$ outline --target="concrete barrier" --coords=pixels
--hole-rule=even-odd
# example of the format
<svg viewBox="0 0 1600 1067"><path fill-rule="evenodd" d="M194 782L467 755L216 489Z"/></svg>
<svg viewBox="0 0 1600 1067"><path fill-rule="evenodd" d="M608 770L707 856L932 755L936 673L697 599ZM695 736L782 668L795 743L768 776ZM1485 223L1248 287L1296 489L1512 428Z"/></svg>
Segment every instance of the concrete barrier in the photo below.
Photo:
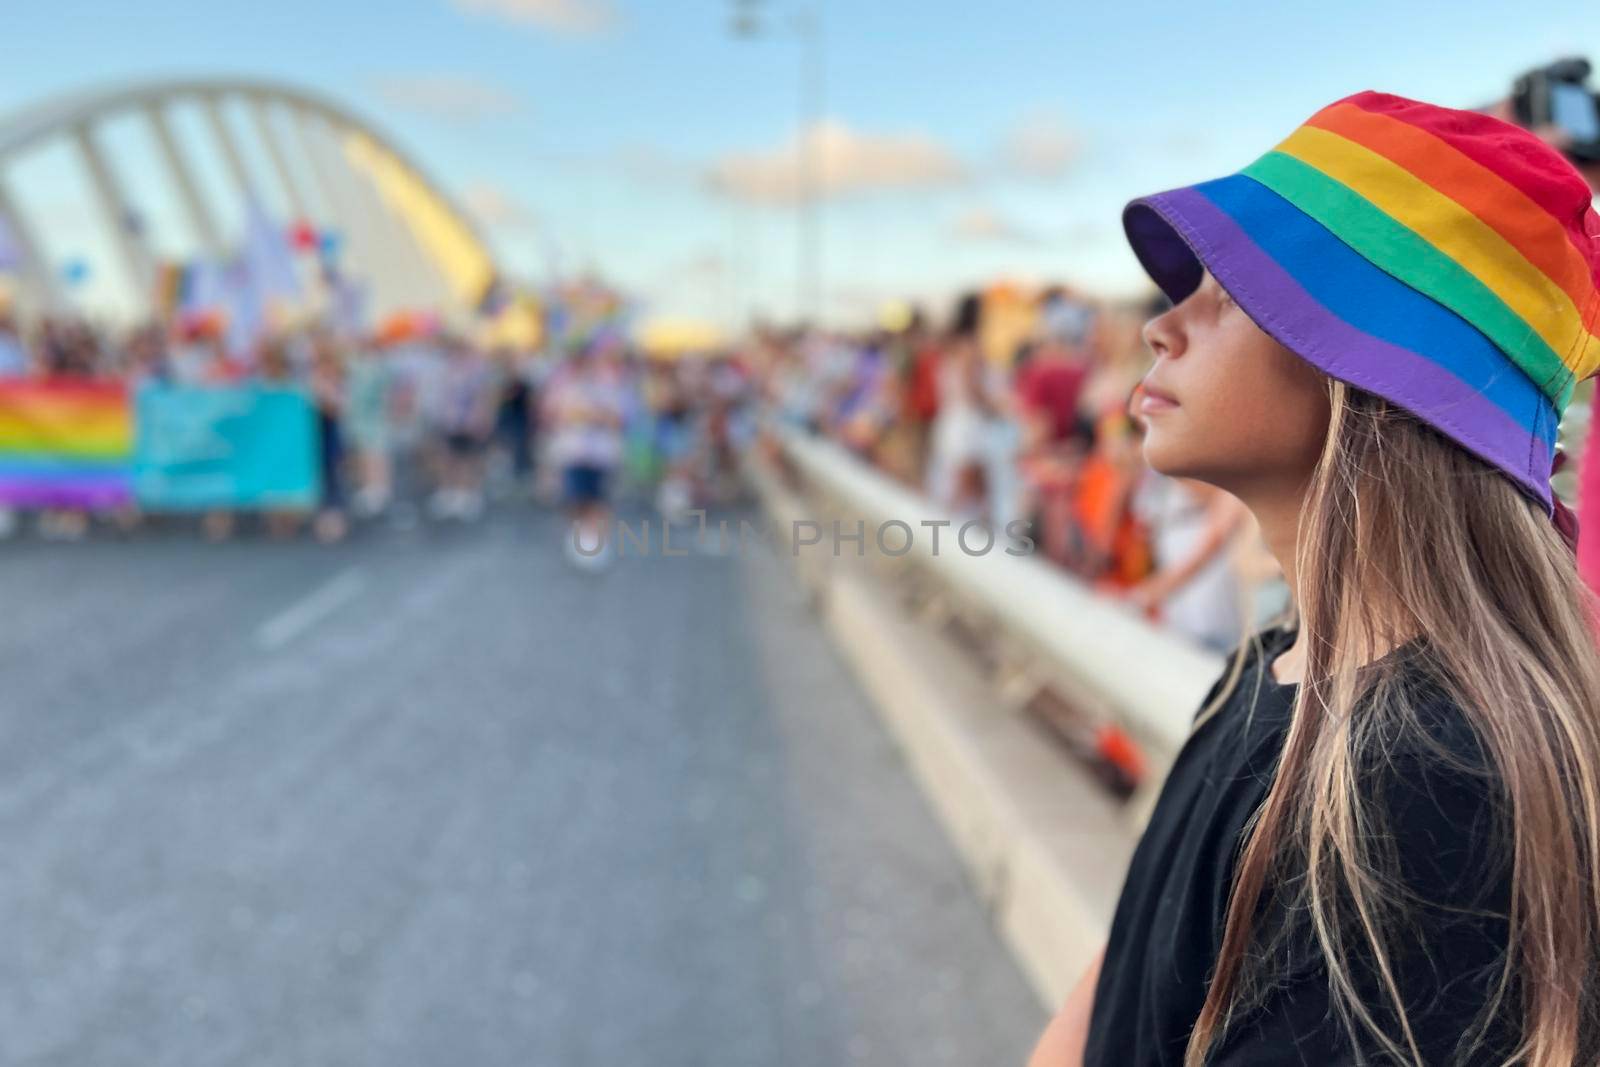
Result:
<svg viewBox="0 0 1600 1067"><path fill-rule="evenodd" d="M752 458L747 470L782 552L790 557L818 612L881 714L969 870L999 930L1047 1007L1057 1007L1102 942L1139 829L1142 804L1119 802L1038 723L998 695L991 676L937 627L909 612L896 575L915 572L917 583L949 598L948 612L967 613L1004 632L1009 647L1024 650L1027 672L1092 704L1094 714L1112 716L1142 742L1159 780L1183 739L1203 693L1222 669L1222 658L1198 651L1102 598L1048 563L994 551L972 556L946 540L935 553L930 539L885 559L869 530L865 550L832 551L832 522L854 535L856 524L950 522L937 530L954 531L961 524L830 443L788 433L781 434L782 470ZM810 541L814 523L823 530L822 542L796 548L797 523Z"/></svg>

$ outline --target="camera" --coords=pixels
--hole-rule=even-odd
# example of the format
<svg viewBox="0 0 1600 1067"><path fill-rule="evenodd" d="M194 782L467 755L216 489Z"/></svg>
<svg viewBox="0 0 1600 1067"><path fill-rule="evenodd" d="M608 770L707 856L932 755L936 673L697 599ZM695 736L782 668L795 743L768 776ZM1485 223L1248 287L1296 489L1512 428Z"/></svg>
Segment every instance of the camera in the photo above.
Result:
<svg viewBox="0 0 1600 1067"><path fill-rule="evenodd" d="M1553 126L1567 134L1566 154L1573 160L1587 163L1600 162L1600 98L1587 87L1592 68L1588 59L1573 57L1560 60L1522 75L1514 82L1511 100L1517 123L1529 128Z"/></svg>

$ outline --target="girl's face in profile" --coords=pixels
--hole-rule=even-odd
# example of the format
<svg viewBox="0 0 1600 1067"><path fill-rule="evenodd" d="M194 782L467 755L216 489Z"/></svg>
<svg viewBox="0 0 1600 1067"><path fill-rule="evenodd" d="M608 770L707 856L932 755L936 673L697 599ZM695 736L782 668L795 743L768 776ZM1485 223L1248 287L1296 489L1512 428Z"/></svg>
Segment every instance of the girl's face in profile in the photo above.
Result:
<svg viewBox="0 0 1600 1067"><path fill-rule="evenodd" d="M1145 427L1144 456L1151 467L1166 475L1204 481L1239 495L1253 488L1300 489L1314 468L1326 440L1330 411L1324 375L1265 333L1233 300L1208 272L1194 293L1144 326L1143 337L1157 360L1143 381L1132 412Z"/></svg>

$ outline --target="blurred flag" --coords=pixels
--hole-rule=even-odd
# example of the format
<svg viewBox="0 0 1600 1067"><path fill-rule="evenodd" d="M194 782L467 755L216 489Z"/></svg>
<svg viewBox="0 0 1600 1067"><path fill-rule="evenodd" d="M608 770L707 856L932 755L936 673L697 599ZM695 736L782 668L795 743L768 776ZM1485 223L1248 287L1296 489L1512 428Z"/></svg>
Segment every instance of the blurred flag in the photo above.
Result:
<svg viewBox="0 0 1600 1067"><path fill-rule="evenodd" d="M223 306L226 298L223 267L210 260L196 259L188 265L186 283L181 288L178 309L182 315L192 315L215 310Z"/></svg>
<svg viewBox="0 0 1600 1067"><path fill-rule="evenodd" d="M321 233L318 243L318 251L325 267L336 265L343 246L343 237L338 231L326 230Z"/></svg>
<svg viewBox="0 0 1600 1067"><path fill-rule="evenodd" d="M23 507L113 508L127 504L131 498L131 465L134 431L128 395L123 383L80 381L11 381L0 384L0 505Z"/></svg>
<svg viewBox="0 0 1600 1067"><path fill-rule="evenodd" d="M335 275L332 284L332 319L337 330L343 335L349 337L359 337L365 335L366 325L367 292L364 285L341 275Z"/></svg>
<svg viewBox="0 0 1600 1067"><path fill-rule="evenodd" d="M308 220L300 219L292 224L288 232L288 239L296 252L305 253L316 251L319 245L319 236L314 226Z"/></svg>
<svg viewBox="0 0 1600 1067"><path fill-rule="evenodd" d="M256 288L256 298L264 303L272 300L299 301L300 290L291 251L281 232L258 202L249 203L243 259L248 269L249 283Z"/></svg>
<svg viewBox="0 0 1600 1067"><path fill-rule="evenodd" d="M249 356L266 323L266 300L263 288L255 278L248 254L236 259L224 269L221 280L222 296L221 303L227 314L226 349L231 356L242 359Z"/></svg>

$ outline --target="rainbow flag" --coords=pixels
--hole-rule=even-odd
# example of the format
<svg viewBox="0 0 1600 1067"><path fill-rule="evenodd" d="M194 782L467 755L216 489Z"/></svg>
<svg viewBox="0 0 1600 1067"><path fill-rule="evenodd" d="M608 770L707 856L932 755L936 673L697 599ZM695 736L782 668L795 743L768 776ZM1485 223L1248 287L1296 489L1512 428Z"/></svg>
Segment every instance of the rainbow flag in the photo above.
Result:
<svg viewBox="0 0 1600 1067"><path fill-rule="evenodd" d="M122 383L60 380L0 380L0 504L16 507L55 507L101 509L126 505L132 501L133 415L127 391Z"/></svg>

